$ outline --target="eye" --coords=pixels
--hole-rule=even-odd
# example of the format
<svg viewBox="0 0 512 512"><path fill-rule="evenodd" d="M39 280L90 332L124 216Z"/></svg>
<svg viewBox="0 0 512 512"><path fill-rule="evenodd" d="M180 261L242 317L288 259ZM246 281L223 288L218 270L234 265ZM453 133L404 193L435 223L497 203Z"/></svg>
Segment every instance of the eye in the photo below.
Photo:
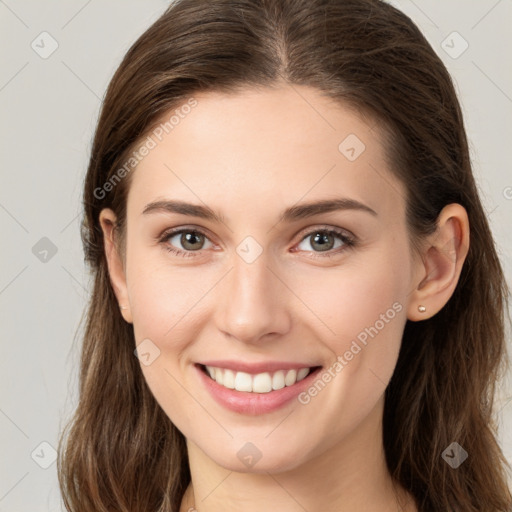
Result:
<svg viewBox="0 0 512 512"><path fill-rule="evenodd" d="M197 256L192 253L214 246L204 233L199 230L190 228L180 228L180 229L169 231L164 234L160 240L160 241L169 252L185 257L192 257ZM176 245L181 245L182 249L176 247ZM205 243L210 245L205 245Z"/></svg>
<svg viewBox="0 0 512 512"><path fill-rule="evenodd" d="M349 235L343 231L336 229L324 227L310 231L304 236L296 248L301 251L317 253L310 257L330 257L335 256L347 249L356 245L355 237ZM213 245L205 233L196 228L180 228L165 232L159 240L166 250L180 257L196 257L201 250L211 248ZM309 244L313 251L304 246Z"/></svg>
<svg viewBox="0 0 512 512"><path fill-rule="evenodd" d="M313 248L313 252L318 253L326 253L324 254L316 254L312 257L330 257L340 253L346 249L355 245L355 238L339 230L331 228L320 228L309 232L302 240L298 246L297 246L299 250L304 250L308 252L312 252L307 247L308 245Z"/></svg>

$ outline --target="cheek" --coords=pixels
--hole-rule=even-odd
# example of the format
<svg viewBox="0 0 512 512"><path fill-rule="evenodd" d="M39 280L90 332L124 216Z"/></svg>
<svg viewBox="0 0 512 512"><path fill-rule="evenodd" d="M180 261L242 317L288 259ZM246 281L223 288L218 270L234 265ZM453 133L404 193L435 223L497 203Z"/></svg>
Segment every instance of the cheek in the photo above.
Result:
<svg viewBox="0 0 512 512"><path fill-rule="evenodd" d="M154 397L166 414L181 431L186 431L204 411L200 407L192 398L188 390L185 369L189 361L184 353L192 341L200 336L200 324L196 316L201 314L201 299L212 285L208 276L192 279L190 270L180 269L165 262L165 257L153 258L143 255L133 254L127 268L128 284L136 345L146 346L152 361L148 366L141 357L141 369L145 380Z"/></svg>
<svg viewBox="0 0 512 512"><path fill-rule="evenodd" d="M309 307L322 322L317 325L315 338L330 350L331 360L323 376L325 384L314 382L302 397L304 406L304 414L310 417L323 418L324 423L329 424L333 434L329 439L338 439L348 434L375 406L383 394L396 366L406 317L405 301L408 291L408 263L402 252L381 247L378 251L352 264L317 279L306 278L301 288L302 297ZM282 442L287 442L284 436Z"/></svg>
<svg viewBox="0 0 512 512"><path fill-rule="evenodd" d="M127 282L129 291L135 336L137 342L144 338L149 338L155 341L162 349L178 351L182 348L179 341L191 335L190 317L196 314L201 310L201 300L214 283L212 273L201 273L201 277L195 277L190 268L176 266L166 261L165 254L158 250L146 252L134 249L128 262L127 271Z"/></svg>
<svg viewBox="0 0 512 512"><path fill-rule="evenodd" d="M388 316L394 318L397 309L402 309L394 304L398 303L404 308L404 301L408 291L408 261L403 258L398 259L394 251L375 250L373 255L367 255L364 259L348 261L347 265L342 264L338 268L307 270L303 273L300 280L295 279L299 286L300 296L311 309L335 334L355 335L362 330L378 321L381 315L390 310Z"/></svg>
<svg viewBox="0 0 512 512"><path fill-rule="evenodd" d="M370 367L384 380L391 377L397 359L406 318L406 299L410 290L408 280L410 263L406 256L406 246L399 248L396 240L390 240L387 245L383 244L378 248L358 259L347 260L347 265L329 269L323 272L305 273L298 294L318 320L317 337L333 353L333 360L338 356L342 356L348 364L343 373L355 375L360 370L361 366Z"/></svg>

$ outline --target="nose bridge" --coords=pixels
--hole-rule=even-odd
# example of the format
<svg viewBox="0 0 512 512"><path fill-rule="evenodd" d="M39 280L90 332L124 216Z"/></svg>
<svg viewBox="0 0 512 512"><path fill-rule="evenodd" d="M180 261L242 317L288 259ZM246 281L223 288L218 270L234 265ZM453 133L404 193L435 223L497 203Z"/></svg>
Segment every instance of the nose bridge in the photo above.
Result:
<svg viewBox="0 0 512 512"><path fill-rule="evenodd" d="M226 277L226 281L222 288L221 297L217 305L217 316L218 328L226 333L246 343L256 342L267 334L274 333L284 334L290 327L290 313L288 309L288 300L284 295L285 287L271 269L272 263L266 252L255 253L255 247L250 245L251 241L240 244L232 258L233 266L232 270Z"/></svg>

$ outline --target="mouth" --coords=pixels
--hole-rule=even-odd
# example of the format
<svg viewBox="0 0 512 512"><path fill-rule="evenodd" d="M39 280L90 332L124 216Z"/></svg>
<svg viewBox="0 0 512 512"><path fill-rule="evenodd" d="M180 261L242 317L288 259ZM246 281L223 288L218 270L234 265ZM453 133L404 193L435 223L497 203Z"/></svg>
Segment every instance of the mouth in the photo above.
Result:
<svg viewBox="0 0 512 512"><path fill-rule="evenodd" d="M278 363L262 365L250 365L235 364L226 360L213 363L203 364L198 363L194 364L199 380L213 399L224 408L234 412L246 415L260 415L276 411L289 404L311 385L323 366L307 366L292 364Z"/></svg>
<svg viewBox="0 0 512 512"><path fill-rule="evenodd" d="M290 387L303 380L314 371L321 367L303 367L292 369L280 369L270 372L264 372L253 374L247 372L200 364L199 366L203 372L218 384L225 388L242 392L259 393L267 393L285 388Z"/></svg>

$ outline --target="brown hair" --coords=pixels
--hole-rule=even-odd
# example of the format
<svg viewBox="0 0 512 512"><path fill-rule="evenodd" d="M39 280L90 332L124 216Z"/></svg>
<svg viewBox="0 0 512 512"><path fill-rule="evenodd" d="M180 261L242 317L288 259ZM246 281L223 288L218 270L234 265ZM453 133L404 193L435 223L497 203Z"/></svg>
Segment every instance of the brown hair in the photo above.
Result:
<svg viewBox="0 0 512 512"><path fill-rule="evenodd" d="M407 187L407 219L412 248L435 229L437 216L445 205L458 202L468 211L471 244L457 287L447 305L431 319L406 324L396 370L385 392L384 447L390 475L413 495L420 511L508 511L512 505L504 468L509 466L497 442L493 405L496 383L507 366L505 333L508 291L487 220L474 181L460 106L448 71L413 22L401 12L380 0L178 0L133 44L117 70L107 90L97 127L84 187L82 236L86 260L92 271L94 286L88 307L81 359L78 408L60 438L58 466L60 484L67 511L177 512L190 477L184 437L171 422L151 394L134 353L133 327L124 321L110 283L98 217L103 208L112 208L118 217L118 236L125 231L126 203L131 173L105 192L104 184L113 178L133 150L163 114L185 102L197 91L237 92L243 87L274 87L282 82L314 87L324 95L371 114L388 136L387 150L391 169ZM440 455L455 440L470 454L456 470L449 466Z"/></svg>

